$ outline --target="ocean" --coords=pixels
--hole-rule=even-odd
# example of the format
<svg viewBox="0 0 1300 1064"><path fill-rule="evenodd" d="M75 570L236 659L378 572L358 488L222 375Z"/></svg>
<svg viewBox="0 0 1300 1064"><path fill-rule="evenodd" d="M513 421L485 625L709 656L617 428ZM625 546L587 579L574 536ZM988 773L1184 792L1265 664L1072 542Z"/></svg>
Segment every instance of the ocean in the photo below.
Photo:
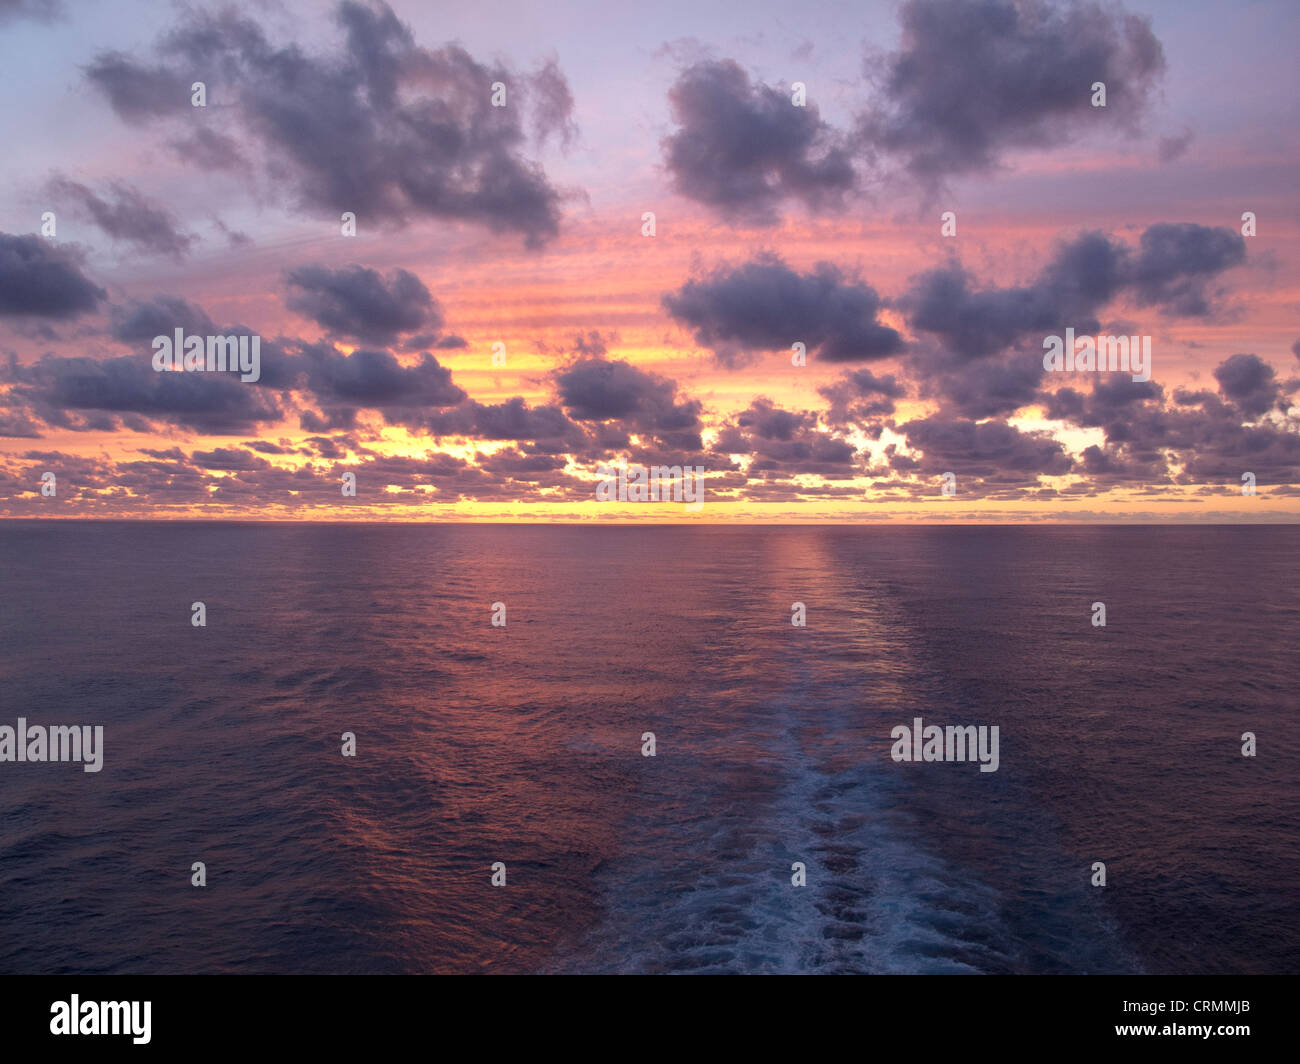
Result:
<svg viewBox="0 0 1300 1064"><path fill-rule="evenodd" d="M381 525L0 521L0 723L103 725L103 770L67 763L0 762L0 973L742 972L747 973L1274 973L1300 970L1300 730L1296 722L1299 527L1002 527ZM924 724L999 727L999 765L893 760L893 728ZM204 603L206 626L192 625L192 603Z"/></svg>

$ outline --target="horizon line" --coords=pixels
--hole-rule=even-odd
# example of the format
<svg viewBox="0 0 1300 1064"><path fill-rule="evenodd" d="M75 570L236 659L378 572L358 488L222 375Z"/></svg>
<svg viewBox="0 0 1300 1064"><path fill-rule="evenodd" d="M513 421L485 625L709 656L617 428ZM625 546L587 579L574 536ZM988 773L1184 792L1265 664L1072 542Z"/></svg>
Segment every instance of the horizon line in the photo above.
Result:
<svg viewBox="0 0 1300 1064"><path fill-rule="evenodd" d="M963 527L1220 527L1300 526L1300 514L1285 520L1197 521L1191 520L1155 521L1127 521L1110 519L1090 521L1043 520L1035 521L942 521L865 520L855 521L718 521L706 522L658 521L506 520L482 519L293 519L222 517L198 517L10 516L0 515L0 522L59 523L164 523L187 524L344 525L406 525L413 526L456 525L563 526L601 528L633 527L638 528L670 527L674 528L789 527L924 527L928 528Z"/></svg>

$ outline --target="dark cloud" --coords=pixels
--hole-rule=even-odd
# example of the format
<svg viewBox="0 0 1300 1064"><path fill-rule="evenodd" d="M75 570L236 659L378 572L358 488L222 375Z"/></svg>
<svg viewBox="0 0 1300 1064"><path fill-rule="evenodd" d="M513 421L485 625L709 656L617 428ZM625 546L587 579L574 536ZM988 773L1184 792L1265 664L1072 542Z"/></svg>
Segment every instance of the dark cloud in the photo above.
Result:
<svg viewBox="0 0 1300 1064"><path fill-rule="evenodd" d="M86 77L106 95L114 111L124 120L133 124L141 124L157 116L178 113L190 106L190 89L192 80L162 67L147 67L137 64L131 57L119 52L106 52L98 55L86 69Z"/></svg>
<svg viewBox="0 0 1300 1064"><path fill-rule="evenodd" d="M721 455L739 455L751 457L747 472L749 478L771 480L800 475L815 475L841 480L858 473L857 453L850 443L821 427L815 413L790 411L777 407L767 398L760 398L734 417L721 430L712 450Z"/></svg>
<svg viewBox="0 0 1300 1064"><path fill-rule="evenodd" d="M41 438L42 434L39 423L22 411L0 409L0 437L13 438Z"/></svg>
<svg viewBox="0 0 1300 1064"><path fill-rule="evenodd" d="M1008 415L1035 402L1061 403L1043 396L1042 339L1049 335L1063 335L1067 327L1084 336L1104 331L1098 315L1111 303L1125 297L1143 305L1158 304L1165 313L1197 315L1208 310L1208 286L1220 272L1240 262L1245 250L1231 230L1162 222L1145 230L1135 249L1100 232L1086 232L1059 242L1053 256L1031 283L1017 286L978 288L972 276L955 261L920 274L898 300L914 333L925 334L938 343L913 342L907 365L923 396L939 399L950 414L977 420ZM1139 330L1122 322L1122 326L1125 335Z"/></svg>
<svg viewBox="0 0 1300 1064"><path fill-rule="evenodd" d="M574 439L577 427L558 406L548 405L530 408L522 398L514 397L504 403L487 405L472 403L470 407L473 417L472 435L481 439L528 441Z"/></svg>
<svg viewBox="0 0 1300 1064"><path fill-rule="evenodd" d="M779 218L777 207L786 199L800 200L813 209L840 206L844 195L853 190L857 182L844 139L821 121L816 105L794 106L789 91L751 83L747 73L732 60L698 62L684 70L669 92L669 102L679 129L663 141L664 157L678 193L717 209L724 216L752 222L773 223Z"/></svg>
<svg viewBox="0 0 1300 1064"><path fill-rule="evenodd" d="M298 358L287 357L283 374L304 375L307 388L321 404L328 407L371 408L388 411L454 406L466 398L466 393L452 382L451 372L425 351L413 366L404 366L388 351L358 350L346 355L329 343L304 345Z"/></svg>
<svg viewBox="0 0 1300 1064"><path fill-rule="evenodd" d="M1152 427L1152 449L1159 445L1176 448L1185 461L1181 483L1223 483L1234 495L1240 492L1242 472L1254 472L1261 487L1300 483L1300 433L1267 422L1249 426L1243 425L1238 410L1207 402L1199 409L1167 417ZM1139 422L1133 434L1134 446L1147 445L1143 432L1148 426Z"/></svg>
<svg viewBox="0 0 1300 1064"><path fill-rule="evenodd" d="M29 339L48 344L56 344L62 342L62 336L47 321L31 318L15 318L8 324L14 334Z"/></svg>
<svg viewBox="0 0 1300 1064"><path fill-rule="evenodd" d="M1163 51L1147 19L1093 3L1051 4L1033 0L908 0L901 6L902 48L885 61L882 99L858 121L858 136L865 150L899 157L911 175L934 187L948 175L985 171L997 165L1006 149L1055 146L1080 131L1102 125L1134 129L1165 66ZM1091 107L1092 84L1106 83L1106 108Z"/></svg>
<svg viewBox="0 0 1300 1064"><path fill-rule="evenodd" d="M560 196L537 163L522 154L530 100L538 134L567 134L572 102L562 75L552 62L534 76L515 74L503 66L481 64L456 44L432 50L417 46L409 30L386 4L343 2L335 9L344 44L337 54L312 55L296 44L278 48L267 39L260 25L235 10L186 12L180 25L157 43L160 65L150 68L113 52L97 59L88 74L127 120L149 120L187 109L190 80L206 80L210 97L221 97L230 129L218 136L237 136L247 156L264 158L279 183L287 181L303 210L317 216L354 212L363 223L399 224L414 216L467 221L524 235L529 244L540 244L557 233ZM492 85L506 85L506 107L491 106Z"/></svg>
<svg viewBox="0 0 1300 1064"><path fill-rule="evenodd" d="M266 391L225 373L154 372L149 358L141 356L101 359L79 357L65 358L48 355L29 367L11 367L5 375L13 384L10 397L28 404L29 408L49 424L73 430L115 430L123 424L147 431L147 420L127 420L118 416L140 415L144 419L164 421L211 434L245 433L262 423L278 420L283 415Z"/></svg>
<svg viewBox="0 0 1300 1064"><path fill-rule="evenodd" d="M401 334L425 328L437 330L443 325L440 308L420 279L406 270L398 269L386 279L375 270L353 265L334 270L310 265L293 269L286 277L295 290L286 300L288 308L315 321L331 333L374 343L389 343Z"/></svg>
<svg viewBox="0 0 1300 1064"><path fill-rule="evenodd" d="M218 218L214 216L212 220L215 227L226 237L228 246L232 249L246 247L252 244L252 239L244 232L232 229Z"/></svg>
<svg viewBox="0 0 1300 1064"><path fill-rule="evenodd" d="M322 414L310 409L302 411L299 417L299 426L306 431L320 433L330 432L338 430L351 430L357 428L357 420L358 407L341 407Z"/></svg>
<svg viewBox="0 0 1300 1064"><path fill-rule="evenodd" d="M611 338L604 335L598 330L590 330L585 334L579 333L574 339L571 349L572 353L590 358L603 358L607 352Z"/></svg>
<svg viewBox="0 0 1300 1064"><path fill-rule="evenodd" d="M875 290L865 283L849 280L830 263L819 263L811 274L800 275L774 255L763 255L735 269L720 268L707 277L688 281L676 292L665 295L662 302L672 316L693 331L698 343L713 350L720 361L731 366L743 362L754 351L790 350L795 341L803 343L822 360L832 362L866 361L898 354L904 347L900 333L876 320L882 303Z"/></svg>
<svg viewBox="0 0 1300 1064"><path fill-rule="evenodd" d="M1083 454L1083 471L1095 491L1121 485L1223 484L1239 490L1241 472L1254 472L1262 483L1293 483L1300 479L1300 436L1291 425L1267 421L1246 425L1282 402L1282 390L1271 367L1252 355L1242 354L1227 359L1214 370L1220 392L1179 390L1167 404L1163 390L1153 382L1134 382L1124 378L1095 381L1089 394L1062 387L1048 401L1048 417L1103 430L1104 445L1088 447Z"/></svg>
<svg viewBox="0 0 1300 1064"><path fill-rule="evenodd" d="M835 425L866 421L892 414L895 409L894 400L906 395L906 387L892 375L877 377L870 370L862 369L846 374L833 383L818 389L819 393L829 401L830 407L826 416L829 423Z"/></svg>
<svg viewBox="0 0 1300 1064"><path fill-rule="evenodd" d="M580 463L609 459L616 455L651 464L697 464L710 456L703 451L700 402L679 398L676 382L637 368L624 361L580 356L553 373L556 401L534 407L518 396L494 405L468 400L446 410L391 412L388 419L432 436L515 442L518 469L557 470L566 456ZM579 337L580 346L593 346L591 337ZM712 468L718 468L718 456L714 454ZM731 465L729 458L721 460L724 468ZM546 462L532 460L548 455Z"/></svg>
<svg viewBox="0 0 1300 1064"><path fill-rule="evenodd" d="M1066 314L1090 315L1093 310L1111 301L1125 286L1133 283L1129 249L1099 231L1087 231L1072 238L1058 241L1054 256L1042 272L1038 284Z"/></svg>
<svg viewBox="0 0 1300 1064"><path fill-rule="evenodd" d="M218 171L240 171L247 165L247 161L234 138L207 127L200 126L187 134L172 141L170 147L184 161L199 169Z"/></svg>
<svg viewBox="0 0 1300 1064"><path fill-rule="evenodd" d="M1280 389L1273 368L1253 354L1235 354L1218 366L1214 372L1221 393L1245 414L1253 417L1265 413L1280 401Z"/></svg>
<svg viewBox="0 0 1300 1064"><path fill-rule="evenodd" d="M1174 161L1183 156L1195 137L1191 130L1187 130L1179 135L1161 137L1158 143L1157 156L1160 162L1165 163Z"/></svg>
<svg viewBox="0 0 1300 1064"><path fill-rule="evenodd" d="M894 466L909 471L914 469L925 477L936 477L947 471L956 474L958 492L969 492L974 484L989 486L1000 483L1021 482L1039 475L1059 476L1070 472L1073 462L1060 443L1044 433L1024 432L1000 420L977 422L967 419L933 416L910 421L898 426L898 431L906 436L909 448L921 451L920 456L896 456Z"/></svg>
<svg viewBox="0 0 1300 1064"><path fill-rule="evenodd" d="M598 358L583 358L556 372L555 381L561 404L574 420L582 422L618 422L621 430L649 436L660 446L687 451L697 451L701 448L700 431L701 404L698 400L678 401L676 382L639 369L626 361Z"/></svg>
<svg viewBox="0 0 1300 1064"><path fill-rule="evenodd" d="M491 474L502 475L514 480L544 481L563 471L567 464L564 457L544 454L527 454L513 449L504 449L489 455L477 455L475 464L479 469Z"/></svg>
<svg viewBox="0 0 1300 1064"><path fill-rule="evenodd" d="M1061 325L1061 310L1049 291L1034 286L973 290L971 277L961 265L954 263L927 271L914 281L903 302L909 313L909 324L913 330L921 330L939 337L952 353L971 358L986 356L1005 349L1030 331L1052 331Z"/></svg>
<svg viewBox="0 0 1300 1064"><path fill-rule="evenodd" d="M1058 4L1035 0L907 0L901 5L902 41L900 50L884 59L868 58L867 74L879 93L846 135L823 122L814 104L793 107L790 91L755 83L735 61L695 57L669 91L669 104L678 129L663 141L664 159L678 191L731 219L767 225L778 220L781 203L797 199L813 210L837 209L860 186L854 158L863 155L885 172L897 162L932 195L949 176L991 170L1011 149L1052 147L1094 128L1136 133L1165 67L1164 53L1146 18L1128 14L1117 6L1080 2ZM1161 141L1160 156L1167 161L1185 151L1191 133ZM1093 84L1106 85L1106 107L1092 107Z"/></svg>
<svg viewBox="0 0 1300 1064"><path fill-rule="evenodd" d="M911 343L878 319L883 300L868 285L845 280L833 267L822 264L812 274L800 275L770 254L689 282L663 298L664 307L725 365L738 366L759 351L787 351L800 340L824 362L864 361L907 353L906 371L923 397L938 398L949 415L974 420L1006 416L1043 399L1042 338L1073 327L1080 336L1102 332L1100 313L1123 296L1174 313L1200 313L1207 306L1207 285L1220 273L1242 260L1242 241L1229 230L1165 222L1146 229L1135 248L1094 230L1062 239L1036 277L1029 284L980 288L973 276L954 260L915 277L897 302L918 340ZM892 411L892 395L867 398L841 382L824 393L831 402L831 423L857 422L866 426Z"/></svg>
<svg viewBox="0 0 1300 1064"><path fill-rule="evenodd" d="M183 258L197 238L180 230L178 222L166 209L151 201L137 190L121 182L111 182L106 199L84 185L64 178L55 178L48 183L49 193L71 203L73 212L88 218L114 240L124 241L144 251Z"/></svg>
<svg viewBox="0 0 1300 1064"><path fill-rule="evenodd" d="M26 18L41 22L51 22L61 17L65 11L61 0L0 0L0 24L11 20L15 21Z"/></svg>
<svg viewBox="0 0 1300 1064"><path fill-rule="evenodd" d="M345 470L357 474L359 496L341 505L375 510L398 505L448 504L471 499L500 502L591 499L591 479L570 477L557 459L505 450L489 456L477 454L474 463L452 455L383 456L352 443L348 450L340 450L332 439L308 439L319 451L301 450L312 460L293 470L272 466L245 449L235 446L196 451L188 457L178 448L142 451L143 460L89 460L57 452L26 452L0 469L0 492L8 496L7 512L37 515L43 506L36 488L43 469L59 471L59 506L90 515L138 514L142 503L159 512L191 510L196 503L245 509L268 507L318 513L337 511L340 505L339 476Z"/></svg>
<svg viewBox="0 0 1300 1064"><path fill-rule="evenodd" d="M400 342L400 348L405 351L415 351L453 349L463 349L468 347L468 342L462 337L451 335L440 337L434 333L421 333L408 336Z"/></svg>
<svg viewBox="0 0 1300 1064"><path fill-rule="evenodd" d="M1186 316L1206 316L1212 309L1207 291L1207 284L1221 272L1244 261L1246 253L1244 238L1232 229L1221 227L1215 228L1189 223L1160 223L1149 227L1141 236L1138 253L1131 265L1129 277L1141 305L1158 305L1168 313Z"/></svg>
<svg viewBox="0 0 1300 1064"><path fill-rule="evenodd" d="M283 445L264 440L250 440L244 442L247 447L252 450L263 454L282 455L292 453L292 449Z"/></svg>
<svg viewBox="0 0 1300 1064"><path fill-rule="evenodd" d="M1086 427L1108 427L1108 434L1118 439L1123 435L1123 421L1131 412L1135 404L1160 403L1164 396L1163 389L1153 381L1135 382L1128 378L1120 377L1115 379L1098 378L1093 383L1091 392L1086 395L1071 387L1065 387L1045 398L1046 414L1050 419L1068 421Z"/></svg>
<svg viewBox="0 0 1300 1064"><path fill-rule="evenodd" d="M941 339L950 351L965 358L980 358L1004 350L1028 334L1052 333L1071 325L1081 333L1097 329L1096 311L1114 296L1123 282L1126 249L1100 233L1088 232L1058 245L1055 255L1034 283L1026 286L974 290L971 276L956 262L926 272L916 278L902 300L912 329L928 332Z"/></svg>
<svg viewBox="0 0 1300 1064"><path fill-rule="evenodd" d="M1031 285L974 289L972 277L956 262L928 271L916 278L899 303L907 310L910 327L937 336L952 353L970 359L985 357L1004 350L1028 336L1039 337L1072 327L1081 335L1099 330L1098 311L1121 295L1130 295L1141 305L1157 304L1168 313L1193 316L1208 312L1206 286L1215 276L1245 259L1244 241L1230 230L1185 223L1159 223L1143 231L1137 251L1099 232L1087 232L1059 243L1053 257Z"/></svg>
<svg viewBox="0 0 1300 1064"><path fill-rule="evenodd" d="M0 316L37 316L65 319L95 308L107 293L82 275L80 260L74 252L33 235L19 236L0 232Z"/></svg>
<svg viewBox="0 0 1300 1064"><path fill-rule="evenodd" d="M513 441L520 446L507 452L513 459L502 458L492 469L501 473L514 463L518 475L528 472L530 480L548 470L559 470L567 464L567 455L583 456L592 453L593 445L590 435L554 405L531 407L520 397L514 397L501 404L481 404L469 399L455 407L430 413L426 411L404 411L391 413L390 420L403 425L413 432L428 434L436 438L455 437L478 440ZM477 457L479 465L484 465L483 455Z"/></svg>
<svg viewBox="0 0 1300 1064"><path fill-rule="evenodd" d="M237 448L217 448L211 451L194 451L191 457L193 464L201 468L231 471L242 471L273 468L267 459L258 457L245 449Z"/></svg>
<svg viewBox="0 0 1300 1064"><path fill-rule="evenodd" d="M457 335L448 335L440 337L436 334L430 333L420 333L406 338L400 345L403 350L409 351L466 349L469 345L467 340Z"/></svg>
<svg viewBox="0 0 1300 1064"><path fill-rule="evenodd" d="M1117 437L1122 431L1117 423L1130 414L1135 404L1152 403L1158 405L1164 397L1164 390L1154 381L1136 382L1122 376L1112 378L1101 378L1094 381L1089 403L1086 424L1109 426L1108 437Z"/></svg>
<svg viewBox="0 0 1300 1064"><path fill-rule="evenodd" d="M113 338L124 343L148 343L161 334L171 337L177 328L182 328L187 335L216 335L219 331L202 308L179 297L160 295L147 300L114 306L110 311L110 333Z"/></svg>
<svg viewBox="0 0 1300 1064"><path fill-rule="evenodd" d="M918 350L911 364L912 373L921 380L921 393L927 397L938 398L948 413L977 420L993 417L1004 417L1039 400L1041 386L1045 376L1040 353L1015 351L994 357L970 360L954 355L944 348Z"/></svg>
<svg viewBox="0 0 1300 1064"><path fill-rule="evenodd" d="M1239 412L1210 403L1201 408L1164 419L1152 427L1154 438L1149 445L1141 433L1149 426L1140 422L1133 434L1133 446L1147 446L1154 451L1158 445L1175 448L1186 462L1180 476L1181 483L1217 483L1226 485L1234 494L1239 492L1242 472L1254 472L1261 484L1294 484L1300 481L1300 434L1272 424L1243 426Z"/></svg>
<svg viewBox="0 0 1300 1064"><path fill-rule="evenodd" d="M577 136L577 127L573 119L574 101L566 79L560 69L556 60L552 58L542 65L532 79L533 128L536 140L541 144L554 135L563 147L568 148Z"/></svg>
<svg viewBox="0 0 1300 1064"><path fill-rule="evenodd" d="M377 410L390 423L419 424L432 413L464 403L468 395L452 381L451 372L425 351L411 364L402 364L390 351L360 349L347 354L328 343L306 343L281 339L262 342L261 378L256 382L241 382L236 376L218 373L155 372L147 353L115 359L59 358L48 356L29 368L11 362L5 375L15 383L10 407L20 405L52 424L77 429L117 427L117 418L133 414L212 433L245 432L260 423L278 420L285 415L270 392L301 403L300 422L309 431L321 432L353 429L362 410ZM173 297L160 297L115 310L113 333L125 342L136 342L183 327L211 324L201 309ZM238 334L252 331L243 325L227 327L226 333Z"/></svg>

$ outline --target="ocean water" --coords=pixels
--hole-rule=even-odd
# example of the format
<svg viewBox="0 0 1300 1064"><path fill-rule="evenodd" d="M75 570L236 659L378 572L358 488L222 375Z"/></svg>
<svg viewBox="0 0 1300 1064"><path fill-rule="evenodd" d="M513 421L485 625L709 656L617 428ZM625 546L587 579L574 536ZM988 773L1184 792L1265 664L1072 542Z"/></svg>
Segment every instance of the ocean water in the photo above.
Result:
<svg viewBox="0 0 1300 1064"><path fill-rule="evenodd" d="M901 973L1295 972L1300 966L1300 744L1297 716L1297 527L599 527L0 522L0 724L103 724L104 768L96 775L74 764L0 763L0 972L834 972ZM927 723L1000 726L1000 767L892 761L890 730L919 716ZM193 601L206 603L207 627L190 625ZM1107 627L1091 626L1093 601L1106 603ZM1107 864L1107 886L1091 886L1093 861ZM793 602L806 604L807 627L790 625ZM357 757L340 756L345 731L356 733ZM1257 735L1257 757L1241 756L1244 731ZM194 861L206 863L207 886L190 885ZM792 863L806 864L807 886L791 886ZM496 601L507 603L506 627L490 625ZM655 733L656 757L641 756L643 732ZM490 884L495 861L506 863L506 886Z"/></svg>

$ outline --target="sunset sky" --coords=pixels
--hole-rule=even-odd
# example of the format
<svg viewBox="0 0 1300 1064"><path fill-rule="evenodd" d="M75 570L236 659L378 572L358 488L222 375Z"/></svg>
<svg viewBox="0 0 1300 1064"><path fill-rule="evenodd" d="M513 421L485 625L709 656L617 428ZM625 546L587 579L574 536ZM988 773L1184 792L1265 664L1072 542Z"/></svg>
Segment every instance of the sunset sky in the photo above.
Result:
<svg viewBox="0 0 1300 1064"><path fill-rule="evenodd" d="M0 0L0 516L317 520L944 521L1295 521L1300 519L1300 236L1296 3L1127 2L1124 6L978 0L613 4L249 2L229 5ZM185 333L260 335L262 379L250 384L228 374L154 372L152 337ZM1043 371L1043 339L1066 331L1151 337L1152 375ZM596 502L597 467L616 461L704 468L704 505ZM340 494L343 473L356 473L356 498ZM191 106L192 83L202 81L207 106ZM58 478L54 497L40 494L45 471ZM356 236L341 233L343 212L356 214Z"/></svg>

